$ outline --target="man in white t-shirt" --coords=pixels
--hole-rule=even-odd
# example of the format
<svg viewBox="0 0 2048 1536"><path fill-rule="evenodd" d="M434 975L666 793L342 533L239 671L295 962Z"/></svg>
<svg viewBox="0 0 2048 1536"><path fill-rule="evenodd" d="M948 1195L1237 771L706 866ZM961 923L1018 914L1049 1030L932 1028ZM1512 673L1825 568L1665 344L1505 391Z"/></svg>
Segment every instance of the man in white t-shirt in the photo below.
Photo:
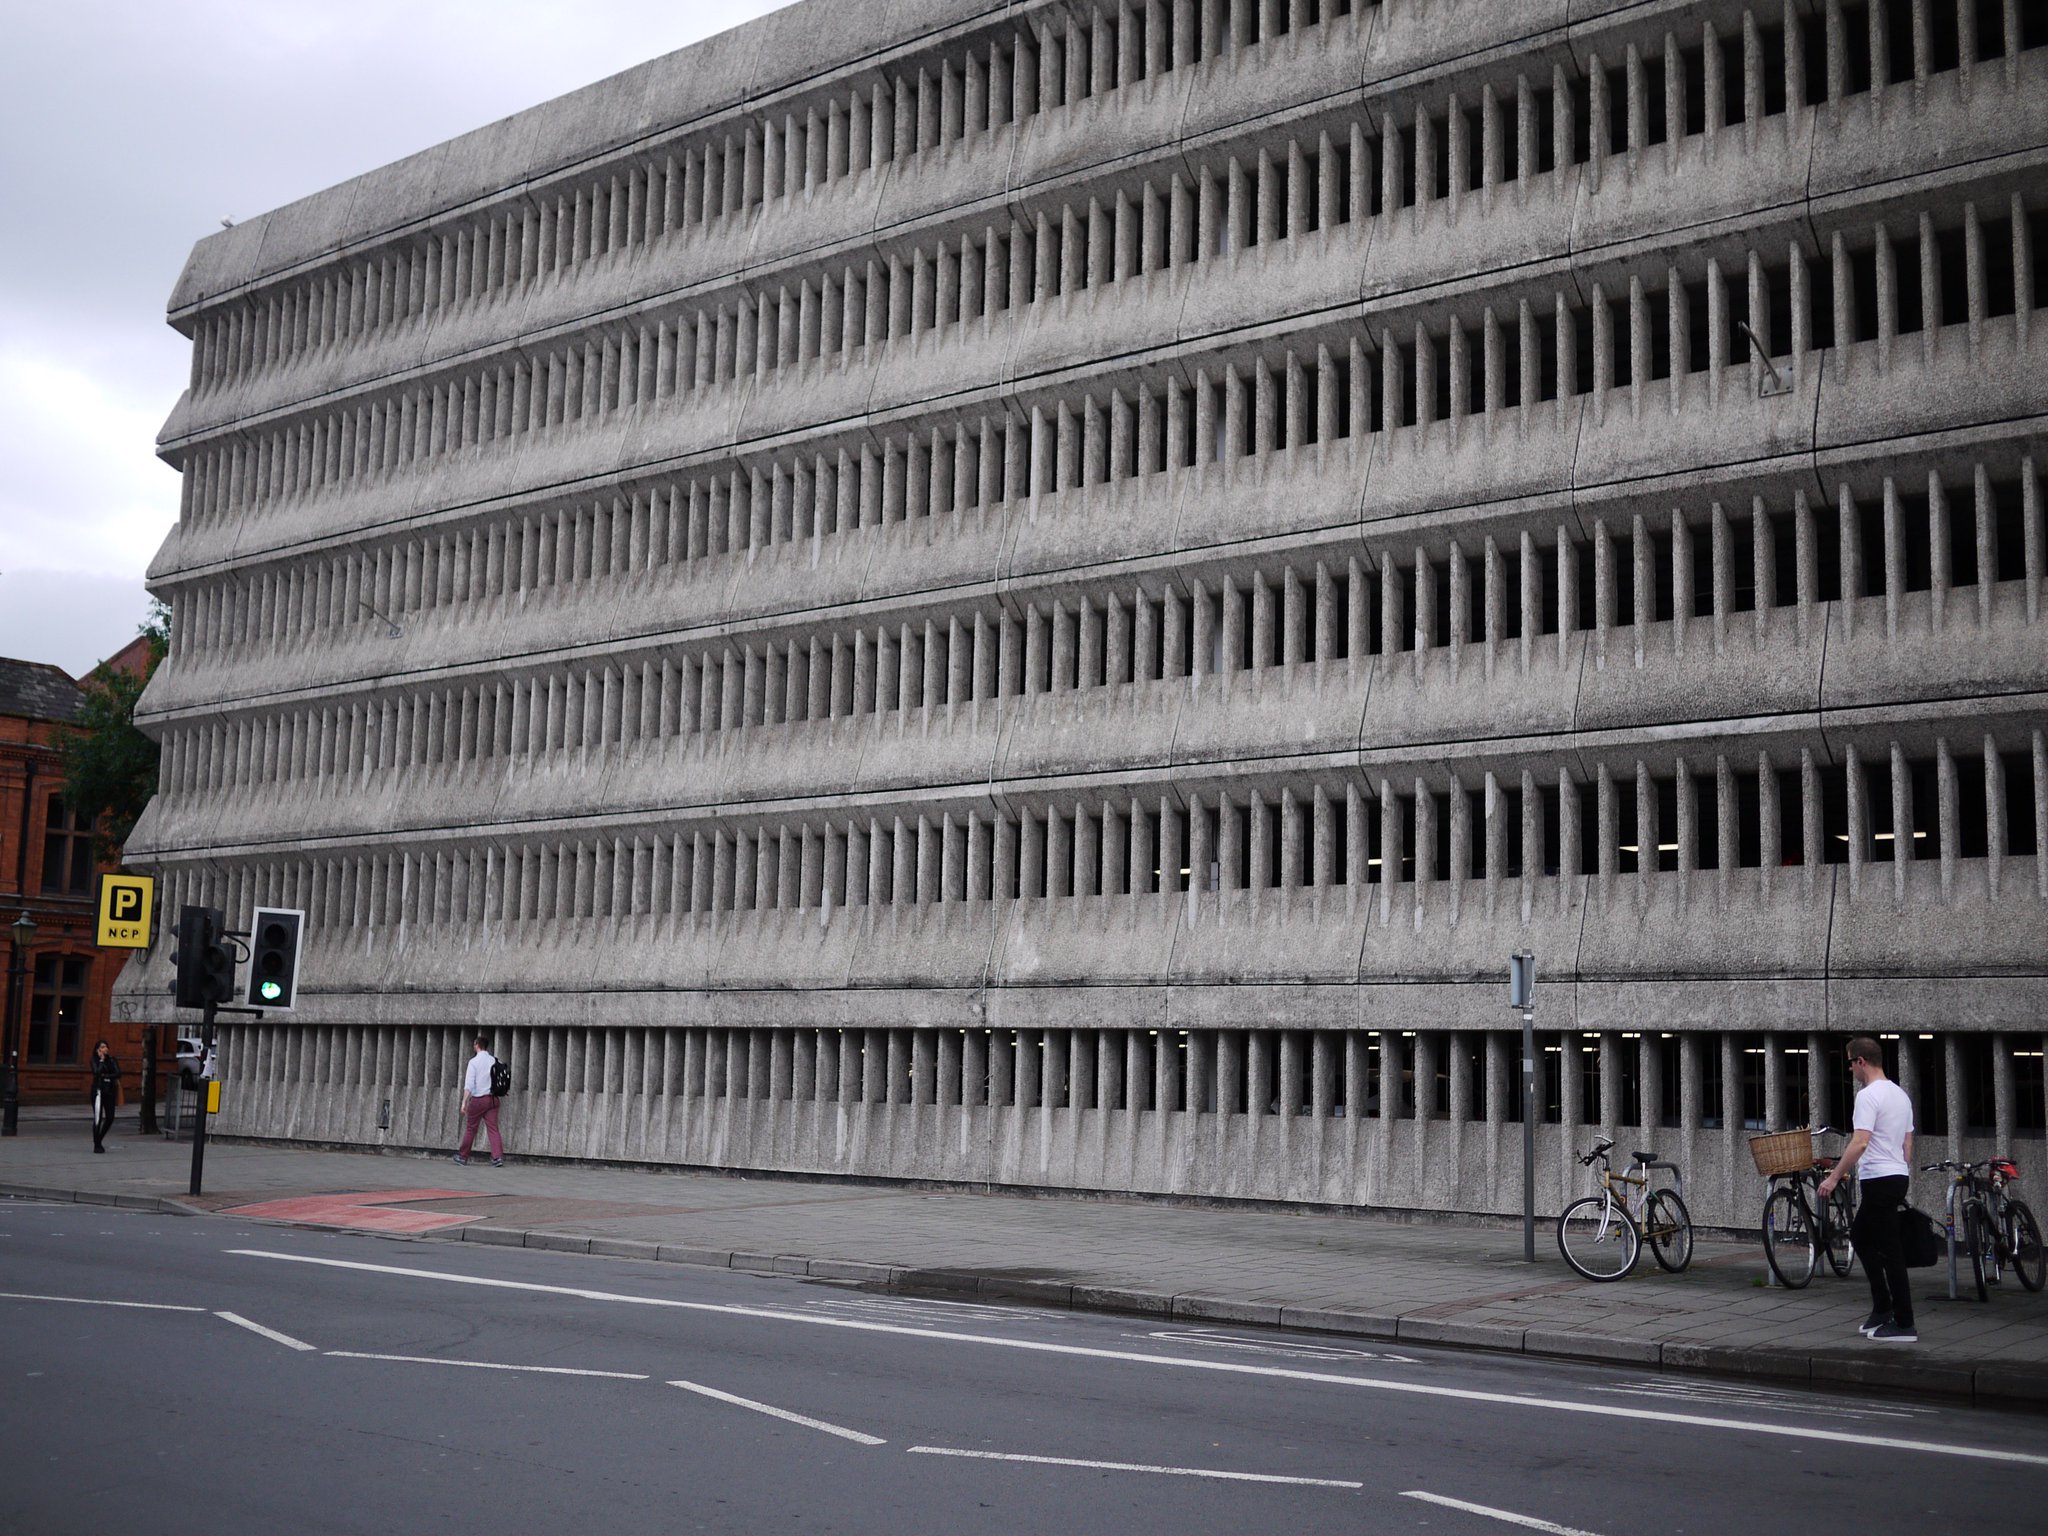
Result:
<svg viewBox="0 0 2048 1536"><path fill-rule="evenodd" d="M499 1099L491 1093L491 1079L495 1061L488 1048L488 1038L479 1033L473 1040L473 1055L465 1070L460 1107L464 1128L460 1143L453 1159L457 1164L467 1164L480 1121L487 1130L492 1166L502 1166L504 1154L498 1119Z"/></svg>
<svg viewBox="0 0 2048 1536"><path fill-rule="evenodd" d="M1866 1036L1851 1040L1847 1054L1857 1088L1852 1137L1836 1165L1818 1187L1824 1201L1853 1168L1858 1175L1858 1207L1851 1229L1852 1243L1865 1268L1874 1301L1871 1314L1859 1331L1876 1341L1909 1343L1918 1341L1899 1224L1910 1178L1914 1123L1910 1097L1884 1073L1880 1043Z"/></svg>

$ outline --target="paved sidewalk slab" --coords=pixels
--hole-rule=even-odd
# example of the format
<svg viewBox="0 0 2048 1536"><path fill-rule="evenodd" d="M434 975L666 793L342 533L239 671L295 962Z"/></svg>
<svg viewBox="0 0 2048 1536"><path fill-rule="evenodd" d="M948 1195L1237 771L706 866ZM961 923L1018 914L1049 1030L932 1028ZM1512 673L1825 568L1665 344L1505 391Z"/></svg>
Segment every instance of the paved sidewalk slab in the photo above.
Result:
<svg viewBox="0 0 2048 1536"><path fill-rule="evenodd" d="M269 1220L399 1235L415 1220L456 1223L416 1237L704 1265L1032 1304L1127 1311L1218 1327L1281 1325L1344 1334L1866 1389L1945 1393L1997 1404L2048 1407L2048 1296L2029 1295L2009 1280L1986 1304L1946 1299L1946 1271L1917 1272L1920 1345L1876 1346L1854 1333L1869 1304L1862 1278L1819 1277L1803 1292L1767 1288L1756 1243L1700 1238L1692 1268L1672 1277L1648 1265L1618 1284L1585 1283L1565 1266L1545 1233L1534 1265L1522 1261L1519 1231L1342 1213L1297 1213L560 1164L454 1165L445 1158L216 1142L206 1150L206 1195L187 1199L190 1148L123 1129L94 1157L83 1122L27 1115L19 1137L0 1143L0 1194Z"/></svg>

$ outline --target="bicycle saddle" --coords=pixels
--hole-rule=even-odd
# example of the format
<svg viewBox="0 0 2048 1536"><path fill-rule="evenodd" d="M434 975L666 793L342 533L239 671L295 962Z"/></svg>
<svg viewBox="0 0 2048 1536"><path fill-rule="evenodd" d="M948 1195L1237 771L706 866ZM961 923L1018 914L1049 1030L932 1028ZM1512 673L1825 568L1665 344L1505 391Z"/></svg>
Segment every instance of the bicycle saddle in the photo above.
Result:
<svg viewBox="0 0 2048 1536"><path fill-rule="evenodd" d="M1647 1151L1638 1149L1633 1152L1632 1156L1634 1164L1645 1165L1659 1161L1658 1154L1654 1151Z"/></svg>

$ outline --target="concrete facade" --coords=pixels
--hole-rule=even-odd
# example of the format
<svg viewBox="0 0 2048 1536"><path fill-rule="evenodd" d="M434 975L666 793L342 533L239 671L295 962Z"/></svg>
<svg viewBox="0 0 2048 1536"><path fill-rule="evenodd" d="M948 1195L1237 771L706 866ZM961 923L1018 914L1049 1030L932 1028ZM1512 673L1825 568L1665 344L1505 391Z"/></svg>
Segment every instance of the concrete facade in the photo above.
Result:
<svg viewBox="0 0 2048 1536"><path fill-rule="evenodd" d="M1929 1156L2040 1144L2048 1002L2048 684L2042 467L2048 367L2048 5L1927 0L1646 3L1280 0L810 1L202 241L170 302L195 364L160 449L185 475L181 520L150 573L177 620L143 713L165 747L161 791L129 847L180 902L307 907L306 993L296 1015L227 1032L224 1131L374 1144L450 1141L464 1034L487 1027L515 1064L514 1148L564 1156L1426 1209L1517 1210L1521 1108L1502 976L1515 948L1539 956L1541 1185L1553 1210L1597 1127L1685 1163L1701 1220L1754 1219L1745 1131L1847 1117L1846 1034L1893 1036ZM118 1007L161 1015L168 953L130 969Z"/></svg>

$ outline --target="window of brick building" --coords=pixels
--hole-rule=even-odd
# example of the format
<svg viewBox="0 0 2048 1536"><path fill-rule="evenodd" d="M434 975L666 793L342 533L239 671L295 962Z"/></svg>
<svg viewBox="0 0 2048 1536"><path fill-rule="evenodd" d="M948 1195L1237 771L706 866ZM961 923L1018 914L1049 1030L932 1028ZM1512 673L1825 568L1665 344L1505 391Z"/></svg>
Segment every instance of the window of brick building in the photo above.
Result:
<svg viewBox="0 0 2048 1536"><path fill-rule="evenodd" d="M30 1063L69 1064L81 1061L81 1034L91 961L87 956L45 954L35 957L26 1058Z"/></svg>
<svg viewBox="0 0 2048 1536"><path fill-rule="evenodd" d="M90 893L93 872L91 826L88 820L72 812L61 796L52 795L47 802L42 859L41 889L44 894L85 895Z"/></svg>

